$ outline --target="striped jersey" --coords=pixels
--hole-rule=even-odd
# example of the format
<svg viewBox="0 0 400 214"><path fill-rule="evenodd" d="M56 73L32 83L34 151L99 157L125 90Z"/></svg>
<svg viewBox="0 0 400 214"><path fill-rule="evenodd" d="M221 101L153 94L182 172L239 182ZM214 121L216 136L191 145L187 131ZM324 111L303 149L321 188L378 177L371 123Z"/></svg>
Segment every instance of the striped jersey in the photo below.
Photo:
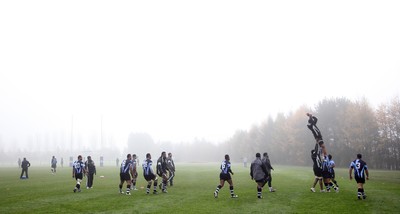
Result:
<svg viewBox="0 0 400 214"><path fill-rule="evenodd" d="M142 165L143 169L143 174L145 175L149 175L154 174L152 167L152 160L145 159L147 160L144 160Z"/></svg>
<svg viewBox="0 0 400 214"><path fill-rule="evenodd" d="M329 172L333 173L334 171L335 162L332 160L330 160L329 163Z"/></svg>
<svg viewBox="0 0 400 214"><path fill-rule="evenodd" d="M85 165L82 161L78 160L76 161L74 161L73 166L74 172L77 174L83 173L83 169L85 168Z"/></svg>
<svg viewBox="0 0 400 214"><path fill-rule="evenodd" d="M314 169L315 168L318 168L322 170L322 162L320 158L319 154L318 154L314 152L314 153L311 154L311 157L313 161L314 166L313 164Z"/></svg>
<svg viewBox="0 0 400 214"><path fill-rule="evenodd" d="M324 156L324 160L322 164L322 169L323 171L327 171L330 172L330 158L329 160L328 156Z"/></svg>
<svg viewBox="0 0 400 214"><path fill-rule="evenodd" d="M369 169L367 167L366 161L365 163L363 160L357 159L352 162L351 161L350 168L354 168L354 177L359 178L364 178L365 176L365 170Z"/></svg>
<svg viewBox="0 0 400 214"><path fill-rule="evenodd" d="M131 166L132 168L132 162L133 161L126 159L122 161L120 169L120 173L129 173L130 171Z"/></svg>
<svg viewBox="0 0 400 214"><path fill-rule="evenodd" d="M230 171L232 173L231 167L231 163L229 161L225 160L221 163L221 167L220 167L222 175L223 174L229 174Z"/></svg>

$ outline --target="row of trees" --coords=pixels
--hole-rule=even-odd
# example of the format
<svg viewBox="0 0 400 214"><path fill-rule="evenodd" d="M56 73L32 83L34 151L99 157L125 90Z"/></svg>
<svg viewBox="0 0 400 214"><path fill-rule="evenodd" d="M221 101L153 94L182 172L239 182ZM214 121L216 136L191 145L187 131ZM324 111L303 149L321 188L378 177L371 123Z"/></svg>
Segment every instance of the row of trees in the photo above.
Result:
<svg viewBox="0 0 400 214"><path fill-rule="evenodd" d="M282 113L277 115L276 118L269 117L259 125L255 125L248 130L239 130L226 142L217 145L207 141L197 139L190 143L174 144L170 142L155 143L148 134L140 133L130 134L128 142L128 150L141 152L166 150L175 153L175 157L182 161L198 162L205 161L221 161L226 153L230 154L232 161L240 162L244 159L253 160L256 152L268 152L274 164L283 164L305 166L311 165L310 151L315 147L315 141L310 131L306 126L307 122L306 112L311 112L319 118L318 125L323 135L325 144L329 153L333 155L336 164L341 167L348 167L349 163L355 159L357 153L361 153L371 168L399 170L400 166L400 101L397 96L390 103L381 105L376 109L372 108L365 98L355 102L345 98L337 98L325 99L318 103L313 110L306 106L301 106L297 110L286 115Z"/></svg>
<svg viewBox="0 0 400 214"><path fill-rule="evenodd" d="M310 151L315 146L315 141L310 131L306 126L307 121L306 112L310 112L318 117L318 126L321 130L328 153L332 154L337 165L343 167L347 167L352 160L355 159L357 153L361 153L370 167L375 168L396 170L400 169L400 156L399 152L400 144L400 101L397 96L390 103L380 105L377 110L374 110L365 99L353 102L345 98L338 98L326 99L318 103L313 111L309 107L303 106L286 116L283 114L278 114L274 121L270 116L262 125L251 127L249 131L237 131L233 137L222 145L231 156L237 158L254 154L257 152L262 152L267 151L276 163L296 165L311 165Z"/></svg>

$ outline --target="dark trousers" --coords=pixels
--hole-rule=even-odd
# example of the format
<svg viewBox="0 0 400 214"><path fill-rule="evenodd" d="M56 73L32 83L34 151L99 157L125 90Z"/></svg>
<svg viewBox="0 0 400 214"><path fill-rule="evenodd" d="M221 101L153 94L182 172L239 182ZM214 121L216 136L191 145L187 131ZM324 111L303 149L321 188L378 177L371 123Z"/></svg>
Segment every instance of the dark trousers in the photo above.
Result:
<svg viewBox="0 0 400 214"><path fill-rule="evenodd" d="M170 182L170 186L173 186L173 179L175 175L175 172L173 171L169 171L169 177L167 183L169 181Z"/></svg>
<svg viewBox="0 0 400 214"><path fill-rule="evenodd" d="M307 125L307 126L311 131L313 135L316 140L322 140L322 136L320 131L318 127L315 125Z"/></svg>
<svg viewBox="0 0 400 214"><path fill-rule="evenodd" d="M86 186L90 188L91 187L93 186L94 173L88 173L87 178L87 185Z"/></svg>
<svg viewBox="0 0 400 214"><path fill-rule="evenodd" d="M22 168L22 171L20 177L21 179L25 171L26 177L27 179L28 177L28 168Z"/></svg>

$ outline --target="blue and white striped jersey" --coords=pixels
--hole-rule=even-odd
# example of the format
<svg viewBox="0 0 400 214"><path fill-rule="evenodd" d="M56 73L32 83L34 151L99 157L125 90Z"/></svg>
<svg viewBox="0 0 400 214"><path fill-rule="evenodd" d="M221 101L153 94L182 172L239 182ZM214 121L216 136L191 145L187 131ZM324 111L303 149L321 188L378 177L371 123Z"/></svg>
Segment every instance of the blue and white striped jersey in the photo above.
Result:
<svg viewBox="0 0 400 214"><path fill-rule="evenodd" d="M129 173L133 163L132 162L131 160L126 159L122 161L120 169L120 173Z"/></svg>
<svg viewBox="0 0 400 214"><path fill-rule="evenodd" d="M333 173L334 171L335 162L332 160L330 160L329 163L329 172Z"/></svg>
<svg viewBox="0 0 400 214"><path fill-rule="evenodd" d="M369 169L367 167L366 161L365 163L363 160L357 159L352 162L351 161L350 168L354 168L354 177L359 178L364 178L365 176L365 170Z"/></svg>
<svg viewBox="0 0 400 214"><path fill-rule="evenodd" d="M330 172L330 158L329 160L328 156L324 156L324 160L322 164L322 169L323 171L327 171Z"/></svg>
<svg viewBox="0 0 400 214"><path fill-rule="evenodd" d="M77 174L83 173L83 169L85 168L85 164L81 161L77 160L78 161L74 161L73 166L74 172Z"/></svg>
<svg viewBox="0 0 400 214"><path fill-rule="evenodd" d="M152 166L152 160L145 159L147 160L144 160L142 165L143 169L143 174L145 175L149 175L154 174Z"/></svg>
<svg viewBox="0 0 400 214"><path fill-rule="evenodd" d="M229 174L229 172L233 172L231 170L231 163L229 161L225 160L221 163L221 165L220 170L221 168L221 173L225 174Z"/></svg>

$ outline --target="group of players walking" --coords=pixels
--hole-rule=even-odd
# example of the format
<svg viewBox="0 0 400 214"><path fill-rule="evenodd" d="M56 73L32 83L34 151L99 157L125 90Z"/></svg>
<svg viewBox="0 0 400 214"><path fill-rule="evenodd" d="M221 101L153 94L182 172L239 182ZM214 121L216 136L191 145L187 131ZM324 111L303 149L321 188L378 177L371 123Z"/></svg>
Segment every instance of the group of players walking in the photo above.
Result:
<svg viewBox="0 0 400 214"><path fill-rule="evenodd" d="M157 194L157 189L158 179L157 175L161 178L161 182L159 186L163 193L167 193L167 188L168 184L173 187L173 179L175 175L175 166L174 162L172 158L172 153L168 153L168 158L166 152L162 152L160 157L157 159L156 173L154 173L152 163L153 165L151 154L149 153L146 154L146 160L142 163L143 173L144 178L147 182L146 193L149 194L150 192L151 186L153 183L153 194ZM120 179L119 190L122 195L124 193L122 189L125 182L127 183L126 190L126 194L129 195L131 190L137 190L136 186L136 182L138 175L137 170L136 155L127 154L127 159L121 163L120 172Z"/></svg>
<svg viewBox="0 0 400 214"><path fill-rule="evenodd" d="M168 158L166 152L162 152L161 155L157 161L156 173L154 173L152 165L151 154L149 153L146 154L146 160L142 163L144 179L148 182L147 186L146 193L149 194L152 183L154 185L153 194L157 194L157 183L158 179L156 175L157 174L161 179L160 189L161 189L163 193L167 193L167 188L168 184L173 187L173 179L175 175L175 166L174 162L172 158L172 153L168 153ZM123 160L120 166L120 177L119 192L122 194L131 195L131 190L137 190L136 186L136 182L138 177L137 166L137 158L136 154L127 154L127 158ZM81 192L81 184L84 175L87 175L87 189L92 188L93 182L93 175L96 174L96 169L93 161L89 155L88 160L84 163L80 154L77 159L73 164L72 177L76 179L76 184L73 192ZM126 182L126 193L123 192L123 186Z"/></svg>
<svg viewBox="0 0 400 214"><path fill-rule="evenodd" d="M250 169L250 173L251 179L256 181L257 185L257 197L261 199L262 197L262 190L264 186L268 183L270 193L271 192L275 192L275 189L273 189L271 184L272 180L271 170L274 170L271 164L267 153L265 151L261 160L261 154L259 153L256 154L256 159L252 163ZM239 196L234 193L234 188L232 179L230 174L234 174L231 168L230 158L228 154L225 154L225 160L221 164L220 180L220 184L216 188L214 195L215 198L219 198L218 197L219 192L227 181L229 185L231 198L236 198Z"/></svg>

